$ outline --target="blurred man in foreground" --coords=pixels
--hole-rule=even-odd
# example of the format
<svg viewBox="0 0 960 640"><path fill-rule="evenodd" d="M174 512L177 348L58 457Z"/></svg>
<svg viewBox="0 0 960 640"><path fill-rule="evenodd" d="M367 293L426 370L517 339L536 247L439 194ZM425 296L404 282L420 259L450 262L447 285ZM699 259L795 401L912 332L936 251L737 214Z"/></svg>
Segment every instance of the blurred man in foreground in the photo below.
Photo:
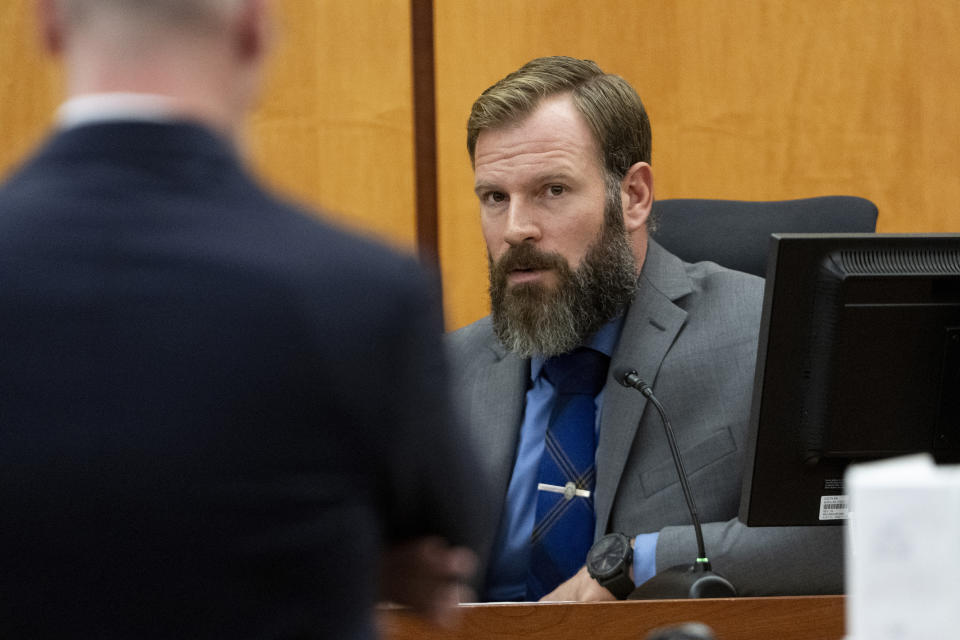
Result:
<svg viewBox="0 0 960 640"><path fill-rule="evenodd" d="M0 190L0 353L0 636L28 638L267 638L272 637L373 638L372 606L380 598L412 606L442 621L474 563L464 535L472 529L474 469L448 413L438 308L414 262L332 228L261 191L241 165L233 143L257 88L270 33L266 0L39 0L44 43L65 60L69 99L58 113L58 131Z"/></svg>

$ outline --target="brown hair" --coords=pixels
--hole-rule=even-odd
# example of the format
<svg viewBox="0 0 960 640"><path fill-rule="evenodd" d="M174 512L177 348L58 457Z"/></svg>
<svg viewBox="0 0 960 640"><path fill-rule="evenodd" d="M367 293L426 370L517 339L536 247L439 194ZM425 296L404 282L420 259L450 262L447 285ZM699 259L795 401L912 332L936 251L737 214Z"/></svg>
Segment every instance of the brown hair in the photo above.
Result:
<svg viewBox="0 0 960 640"><path fill-rule="evenodd" d="M559 56L534 59L485 90L473 105L467 125L467 147L473 163L477 139L481 131L517 122L534 111L543 98L569 92L578 111L584 117L593 133L601 153L601 161L607 176L619 182L634 163L651 161L651 130L648 116L636 91L620 76L605 73L592 61Z"/></svg>

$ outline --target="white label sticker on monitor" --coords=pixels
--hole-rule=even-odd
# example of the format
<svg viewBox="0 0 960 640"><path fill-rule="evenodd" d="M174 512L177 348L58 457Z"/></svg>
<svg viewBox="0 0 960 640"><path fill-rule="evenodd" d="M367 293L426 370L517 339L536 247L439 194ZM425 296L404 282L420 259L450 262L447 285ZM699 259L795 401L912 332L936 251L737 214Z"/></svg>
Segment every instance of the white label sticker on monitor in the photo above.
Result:
<svg viewBox="0 0 960 640"><path fill-rule="evenodd" d="M848 499L846 495L833 495L829 496L821 496L819 520L839 520L848 518Z"/></svg>

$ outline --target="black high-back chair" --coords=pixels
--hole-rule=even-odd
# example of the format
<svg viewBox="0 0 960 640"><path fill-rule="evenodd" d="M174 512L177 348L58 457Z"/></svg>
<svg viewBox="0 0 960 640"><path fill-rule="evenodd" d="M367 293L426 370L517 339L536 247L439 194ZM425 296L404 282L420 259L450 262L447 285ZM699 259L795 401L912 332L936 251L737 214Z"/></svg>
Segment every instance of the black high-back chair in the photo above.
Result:
<svg viewBox="0 0 960 640"><path fill-rule="evenodd" d="M651 235L663 246L687 262L712 261L729 268L765 277L769 238L772 233L874 232L878 213L876 205L865 198L849 196L826 196L782 201L744 201L701 199L668 199L654 202L654 212L658 219L658 229Z"/></svg>

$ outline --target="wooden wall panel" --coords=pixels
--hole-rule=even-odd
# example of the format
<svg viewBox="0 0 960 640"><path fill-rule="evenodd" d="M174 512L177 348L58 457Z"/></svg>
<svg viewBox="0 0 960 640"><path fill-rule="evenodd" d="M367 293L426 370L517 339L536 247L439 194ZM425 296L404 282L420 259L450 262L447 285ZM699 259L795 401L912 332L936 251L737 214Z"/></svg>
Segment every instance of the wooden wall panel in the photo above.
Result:
<svg viewBox="0 0 960 640"><path fill-rule="evenodd" d="M314 207L324 206L335 219L349 226L366 230L403 248L412 249L415 241L412 88L409 0L274 0L279 10L277 47L271 61L266 89L246 133L245 142L253 167L275 188ZM0 176L21 160L43 136L62 97L57 66L41 53L35 34L33 0L5 0L0 3Z"/></svg>
<svg viewBox="0 0 960 640"><path fill-rule="evenodd" d="M653 120L656 196L772 199L835 193L861 194L879 203L881 231L957 231L960 227L953 205L959 198L960 86L954 80L960 70L960 3L950 0L901 3L891 0L818 0L808 3L761 0L718 2L714 0L435 0L435 25L440 243L448 325L455 328L487 313L486 269L464 140L464 124L472 100L490 84L531 57L559 53L593 58L610 71L622 74L639 89ZM416 236L409 0L275 0L281 10L280 38L263 102L251 119L247 140L253 164L271 185L313 206L325 206L337 219L412 249ZM31 0L0 2L0 172L4 175L41 137L60 98L58 72L35 46Z"/></svg>
<svg viewBox="0 0 960 640"><path fill-rule="evenodd" d="M62 99L61 75L56 64L42 53L32 2L27 0L7 0L0 3L0 179L4 178L41 140L49 127L55 108Z"/></svg>
<svg viewBox="0 0 960 640"><path fill-rule="evenodd" d="M566 54L596 60L605 70L622 75L639 90L652 119L656 197L712 197L742 199L776 199L832 194L854 194L872 199L880 207L879 230L905 232L960 231L960 215L954 210L960 196L960 71L960 41L951 35L960 31L960 3L950 0L904 3L893 0L819 0L803 3L774 0L524 0L463 0L436 3L436 34L440 244L448 327L457 328L487 313L486 264L465 141L465 123L472 101L486 87L527 60L540 55Z"/></svg>
<svg viewBox="0 0 960 640"><path fill-rule="evenodd" d="M367 230L411 251L416 239L410 15L409 0L282 0L279 42L263 101L251 120L249 143L256 166L271 184L315 206L322 206L351 227Z"/></svg>

